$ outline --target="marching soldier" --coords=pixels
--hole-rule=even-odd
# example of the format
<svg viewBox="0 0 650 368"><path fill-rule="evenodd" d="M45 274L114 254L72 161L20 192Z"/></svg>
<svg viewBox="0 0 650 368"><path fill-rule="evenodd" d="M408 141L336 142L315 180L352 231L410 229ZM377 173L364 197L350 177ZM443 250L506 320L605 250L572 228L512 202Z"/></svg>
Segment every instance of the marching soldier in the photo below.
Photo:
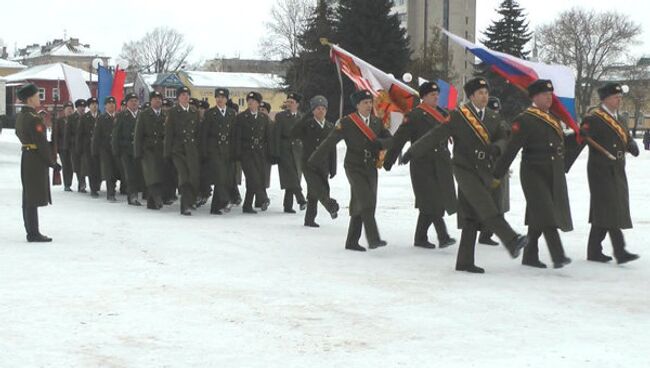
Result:
<svg viewBox="0 0 650 368"><path fill-rule="evenodd" d="M543 233L555 268L560 268L572 262L565 254L558 231L560 229L565 232L573 230L565 173L566 148L564 140L573 139L573 136L565 136L561 121L549 112L553 99L553 86L551 80L537 80L529 85L528 92L533 104L513 121L511 138L495 168L495 177L499 178L504 176L519 150L523 148L520 171L521 184L526 200L526 223L528 227L528 245L524 250L522 265L546 269L546 265L539 260L538 241Z"/></svg>
<svg viewBox="0 0 650 368"><path fill-rule="evenodd" d="M201 148L202 156L207 159L208 165L209 180L214 186L210 212L211 214L220 215L230 211L231 205L230 191L234 183L233 148L232 144L236 112L227 106L227 102L229 97L229 90L225 88L216 88L215 92L216 106L208 110L205 115L204 124L204 130Z"/></svg>
<svg viewBox="0 0 650 368"><path fill-rule="evenodd" d="M625 153L629 152L636 158L639 154L639 149L635 141L630 135L626 126L620 122L618 111L622 101L622 88L620 84L614 83L608 83L597 90L602 104L583 120L581 129L585 136L589 137L606 149L615 159L610 159L590 145L587 168L588 178L591 196L589 221L591 226L588 242L587 259L596 262L608 262L613 259L603 253L602 242L609 232L617 264L621 264L636 260L640 257L625 250L625 241L621 230L632 228L629 204L629 192L625 168Z"/></svg>
<svg viewBox="0 0 650 368"><path fill-rule="evenodd" d="M198 134L199 115L197 109L190 105L190 89L184 86L177 89L177 96L178 104L169 111L165 125L164 150L164 157L172 159L177 172L179 189L181 194L180 213L186 216L191 216L191 209L195 209L195 205L200 185L200 157L197 140Z"/></svg>
<svg viewBox="0 0 650 368"><path fill-rule="evenodd" d="M80 166L81 176L89 178L89 183L91 191L91 196L98 199L101 182L101 176L99 163L96 157L92 155L91 148L91 143L94 130L98 116L98 102L96 98L92 97L86 101L89 111L84 114L81 119L77 130L75 146L80 159Z"/></svg>
<svg viewBox="0 0 650 368"><path fill-rule="evenodd" d="M63 107L63 116L59 118L54 122L53 129L53 139L59 156L61 161L64 191L68 192L72 191L71 187L72 183L73 171L71 156L65 142L65 135L66 127L69 122L69 117L72 115L74 107L71 102L66 102Z"/></svg>
<svg viewBox="0 0 650 368"><path fill-rule="evenodd" d="M119 172L117 157L113 155L112 144L112 136L116 120L116 98L109 96L104 99L105 112L99 115L93 134L91 148L93 156L98 157L100 165L101 179L105 181L107 192L107 200L110 202L116 202L116 179Z"/></svg>
<svg viewBox="0 0 650 368"><path fill-rule="evenodd" d="M309 158L321 143L327 138L334 128L334 124L326 120L328 101L324 96L316 95L310 101L311 113L295 124L291 132L291 138L300 140L303 145L301 164L307 185L307 206L305 214L304 227L320 227L315 221L319 201L334 220L338 215L339 205L336 200L330 197L330 188L328 180L336 176L337 164L336 148L332 148L327 158L314 167L308 165Z"/></svg>
<svg viewBox="0 0 650 368"><path fill-rule="evenodd" d="M263 97L257 92L249 92L246 98L248 106L247 110L237 115L235 125L235 154L236 160L240 161L246 180L246 192L243 207L243 213L253 214L257 213L253 208L253 199L260 203L262 211L266 211L270 203L266 190L264 180L266 167L270 152L269 142L270 134L269 128L270 122L268 116L259 112L259 107Z"/></svg>
<svg viewBox="0 0 650 368"><path fill-rule="evenodd" d="M238 186L241 185L242 173L241 162L237 161L233 161L233 185L230 192L231 203L235 206L239 206L242 202L242 198ZM234 110L237 115L239 112L239 104L235 103L229 98L226 106ZM235 142L231 142L232 145Z"/></svg>
<svg viewBox="0 0 650 368"><path fill-rule="evenodd" d="M383 150L390 148L392 138L389 132L378 118L372 114L373 104L373 96L369 90L362 90L351 94L351 100L357 111L340 120L327 138L318 147L309 160L309 164L313 167L317 167L330 156L331 152L339 141L344 140L347 147L344 166L351 189L350 212L350 220L345 248L354 251L367 251L359 243L362 227L364 228L369 248L373 249L387 245L386 241L381 240L375 217L377 198L377 188L378 176L377 169L383 165Z"/></svg>
<svg viewBox="0 0 650 368"><path fill-rule="evenodd" d="M259 108L260 112L264 114L269 117L270 124L269 125L269 135L270 137L269 144L271 152L270 157L266 162L264 183L266 189L270 188L272 166L278 164L278 159L273 157L278 155L273 153L277 146L276 146L274 133L276 124L271 114L272 109L271 104L263 100ZM254 207L259 208L262 204L256 199Z"/></svg>
<svg viewBox="0 0 650 368"><path fill-rule="evenodd" d="M22 198L22 206L24 225L27 233L26 237L28 242L52 242L51 238L41 234L39 229L38 208L52 203L51 199L49 177L49 166L57 170L61 168L52 158L52 154L46 135L46 127L42 118L36 112L40 105L38 90L34 84L27 84L18 90L17 95L21 102L25 104L17 117L15 131L22 145L21 168L21 180L23 189Z"/></svg>
<svg viewBox="0 0 650 368"><path fill-rule="evenodd" d="M411 157L420 157L452 136L454 140L453 157L452 162L454 175L458 184L458 225L462 230L455 270L473 273L485 273L484 269L475 265L474 254L477 232L484 227L496 234L507 249L512 257L516 258L527 242L527 238L518 234L513 230L500 211L494 197L495 180L492 173L494 160L506 143L506 135L505 128L498 119L495 113L486 109L489 95L489 85L484 78L473 78L464 85L464 90L470 101L459 107L450 114L450 121L431 130L421 138L404 154L403 161L408 162Z"/></svg>
<svg viewBox="0 0 650 368"><path fill-rule="evenodd" d="M160 92L154 91L149 94L150 107L142 111L138 116L135 128L134 143L134 157L136 162L141 164L146 187L147 187L147 208L157 210L162 208L165 181L166 177L165 172L165 161L163 157L164 145L164 139L166 114L162 110L162 96Z"/></svg>
<svg viewBox="0 0 650 368"><path fill-rule="evenodd" d="M302 119L302 115L298 110L302 96L296 93L290 93L286 101L287 110L278 113L275 118L274 135L274 140L276 147L273 153L277 155L278 167L281 189L285 190L283 204L285 213L297 213L293 208L294 196L302 211L305 209L307 203L302 192L301 184L302 168L301 162L302 152L302 142L298 139L292 139L291 134L294 125Z"/></svg>
<svg viewBox="0 0 650 368"><path fill-rule="evenodd" d="M134 157L134 152L133 141L135 133L135 127L139 113L138 108L138 97L133 93L129 93L126 97L126 108L117 115L117 120L112 135L112 142L113 154L119 158L122 166L126 182L126 188L128 193L127 200L129 205L138 206L142 206L138 199L138 194L140 190L141 178L142 169L137 167Z"/></svg>
<svg viewBox="0 0 650 368"><path fill-rule="evenodd" d="M176 171L173 163L171 159L164 159L165 175L164 185L163 202L164 205L170 205L178 199L176 193L178 185L177 181L178 179ZM166 116L174 106L174 99L166 98L163 102L162 107L162 111Z"/></svg>
<svg viewBox="0 0 650 368"><path fill-rule="evenodd" d="M86 193L86 183L85 176L82 176L83 173L81 169L81 157L76 146L76 138L79 127L86 108L86 100L79 99L74 102L76 110L68 119L68 121L65 127L64 139L65 149L67 149L71 157L71 159L73 170L77 177L78 187L78 192L82 193Z"/></svg>
<svg viewBox="0 0 650 368"><path fill-rule="evenodd" d="M197 202L197 206L202 206L207 203L207 201L211 194L211 179L210 181L211 174L209 170L209 162L207 156L202 155L201 159L200 176L200 182L199 197ZM198 146L202 147L205 140L204 129L205 115L210 107L208 101L202 100L197 102L199 117L199 125Z"/></svg>
<svg viewBox="0 0 650 368"><path fill-rule="evenodd" d="M457 201L452 171L451 162L447 139L444 139L423 156L413 159L410 164L410 172L412 185L416 201L415 205L419 212L415 233L414 246L435 249L435 244L429 242L427 234L429 227L433 224L437 232L440 249L455 244L455 239L451 238L448 232L443 218L445 211L450 215L456 213L457 207ZM414 143L431 129L448 122L448 112L437 106L440 90L437 84L433 82L426 82L420 86L419 92L422 102L407 115L395 134L393 140L393 147L387 152L383 167L389 172L407 141Z"/></svg>

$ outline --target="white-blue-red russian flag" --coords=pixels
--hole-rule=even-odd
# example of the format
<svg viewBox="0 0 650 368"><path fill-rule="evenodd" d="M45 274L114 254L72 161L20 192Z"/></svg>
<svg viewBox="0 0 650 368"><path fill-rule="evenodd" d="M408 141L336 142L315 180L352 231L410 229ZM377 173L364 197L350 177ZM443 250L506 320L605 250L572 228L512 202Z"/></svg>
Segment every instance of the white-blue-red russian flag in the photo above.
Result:
<svg viewBox="0 0 650 368"><path fill-rule="evenodd" d="M442 30L451 40L464 47L486 64L490 66L492 70L516 86L524 90L534 81L538 79L550 79L554 86L554 102L550 110L567 125L577 133L579 129L576 123L575 100L575 77L573 71L569 67L561 65L552 65L520 59L514 56L491 50L483 46L471 42L447 31Z"/></svg>

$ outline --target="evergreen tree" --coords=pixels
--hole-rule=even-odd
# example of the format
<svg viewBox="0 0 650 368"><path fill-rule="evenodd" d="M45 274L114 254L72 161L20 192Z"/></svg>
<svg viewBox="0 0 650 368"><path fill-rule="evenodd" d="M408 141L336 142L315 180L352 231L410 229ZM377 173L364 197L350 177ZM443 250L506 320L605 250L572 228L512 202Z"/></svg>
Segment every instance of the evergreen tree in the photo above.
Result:
<svg viewBox="0 0 650 368"><path fill-rule="evenodd" d="M487 47L493 50L509 54L525 60L531 52L523 49L532 38L532 34L529 30L528 23L523 9L516 0L503 0L497 10L500 18L492 23L483 33L486 38L481 42ZM502 108L501 113L508 122L525 109L530 103L526 93L511 85L506 80L490 70L484 64L478 64L476 74L485 77L491 85L491 95L498 97L501 101Z"/></svg>

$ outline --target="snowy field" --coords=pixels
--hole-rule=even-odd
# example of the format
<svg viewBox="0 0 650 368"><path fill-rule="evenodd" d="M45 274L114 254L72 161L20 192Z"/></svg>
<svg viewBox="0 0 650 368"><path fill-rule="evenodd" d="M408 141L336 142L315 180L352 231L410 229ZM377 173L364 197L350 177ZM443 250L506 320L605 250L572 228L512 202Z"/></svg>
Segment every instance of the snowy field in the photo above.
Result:
<svg viewBox="0 0 650 368"><path fill-rule="evenodd" d="M627 161L634 229L625 232L629 250L642 256L641 260L622 266L585 262L589 194L586 178L586 151L568 176L575 231L561 235L568 255L575 262L561 270L524 268L501 248L477 245L477 264L486 268L486 275L454 272L457 245L443 250L425 250L411 246L416 217L407 166L380 173L378 224L388 247L364 253L344 251L349 193L342 165L333 183L333 196L346 206L334 222L319 208L320 229L303 228L303 214L282 214L281 196L275 167L269 212L245 216L239 207L226 216L211 216L205 207L190 217L180 217L177 204L158 212L127 206L123 195L117 205L85 195L53 188L53 206L40 209L41 232L54 238L54 244L40 245L25 243L20 206L19 146L12 130L5 129L0 136L0 367L383 367L650 367L650 152ZM515 161L511 190L512 210L507 216L517 231L526 232L523 222L524 204ZM454 216L446 219L453 237L460 238ZM541 260L552 264L542 242ZM609 239L605 240L605 253L612 254Z"/></svg>

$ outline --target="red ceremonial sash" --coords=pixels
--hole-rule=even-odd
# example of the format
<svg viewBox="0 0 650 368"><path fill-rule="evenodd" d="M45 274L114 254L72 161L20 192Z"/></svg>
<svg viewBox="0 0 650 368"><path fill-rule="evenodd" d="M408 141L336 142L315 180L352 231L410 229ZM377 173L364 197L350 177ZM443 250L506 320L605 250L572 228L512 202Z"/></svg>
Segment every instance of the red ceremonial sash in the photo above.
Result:
<svg viewBox="0 0 650 368"><path fill-rule="evenodd" d="M376 134L374 132L369 126L369 125L370 124L366 125L361 117L358 113L353 113L347 116L351 117L350 118L361 131L369 140L374 142L377 138Z"/></svg>
<svg viewBox="0 0 650 368"><path fill-rule="evenodd" d="M556 133L561 137L564 137L563 129L560 121L552 115L543 111L538 108L530 106L525 112L541 120L553 128Z"/></svg>
<svg viewBox="0 0 650 368"><path fill-rule="evenodd" d="M486 145L490 144L489 134L486 128L474 113L465 105L459 108L459 110L464 119L472 129L478 138Z"/></svg>
<svg viewBox="0 0 650 368"><path fill-rule="evenodd" d="M433 116L437 121L444 124L448 123L450 119L449 117L445 117L436 109L426 104L422 103L417 106L417 107Z"/></svg>
<svg viewBox="0 0 650 368"><path fill-rule="evenodd" d="M594 115L598 117L606 123L619 137L626 146L628 142L628 135L625 129L608 113L601 108L597 108L593 113Z"/></svg>

